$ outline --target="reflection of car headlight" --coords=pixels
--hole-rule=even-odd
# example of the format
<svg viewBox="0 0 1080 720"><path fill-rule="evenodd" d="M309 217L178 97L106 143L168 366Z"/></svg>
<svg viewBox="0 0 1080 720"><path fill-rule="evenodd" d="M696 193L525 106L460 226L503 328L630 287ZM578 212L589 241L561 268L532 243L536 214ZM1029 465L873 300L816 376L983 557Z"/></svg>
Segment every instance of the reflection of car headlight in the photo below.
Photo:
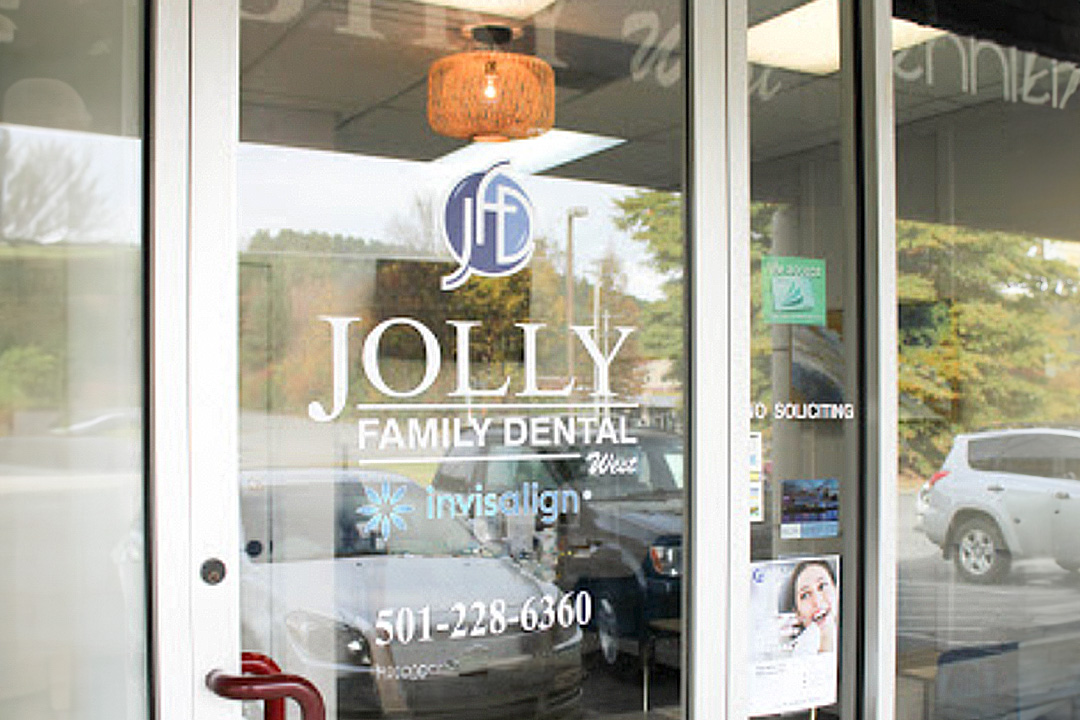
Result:
<svg viewBox="0 0 1080 720"><path fill-rule="evenodd" d="M682 567L682 556L681 547L666 545L654 545L649 547L649 557L654 571L662 576L676 577L681 575Z"/></svg>
<svg viewBox="0 0 1080 720"><path fill-rule="evenodd" d="M370 650L366 640L359 629L345 623L302 611L295 611L286 616L286 626L290 635L298 646L314 659L322 662L360 666L368 666L372 664Z"/></svg>

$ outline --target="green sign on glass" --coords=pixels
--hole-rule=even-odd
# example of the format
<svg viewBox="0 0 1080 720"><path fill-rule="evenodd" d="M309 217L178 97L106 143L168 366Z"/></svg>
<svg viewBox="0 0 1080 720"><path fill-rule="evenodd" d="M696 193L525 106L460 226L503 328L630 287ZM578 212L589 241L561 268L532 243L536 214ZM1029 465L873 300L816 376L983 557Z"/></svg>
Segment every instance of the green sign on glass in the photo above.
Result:
<svg viewBox="0 0 1080 720"><path fill-rule="evenodd" d="M826 260L808 258L765 256L762 261L762 285L764 318L766 323L775 324L826 325Z"/></svg>

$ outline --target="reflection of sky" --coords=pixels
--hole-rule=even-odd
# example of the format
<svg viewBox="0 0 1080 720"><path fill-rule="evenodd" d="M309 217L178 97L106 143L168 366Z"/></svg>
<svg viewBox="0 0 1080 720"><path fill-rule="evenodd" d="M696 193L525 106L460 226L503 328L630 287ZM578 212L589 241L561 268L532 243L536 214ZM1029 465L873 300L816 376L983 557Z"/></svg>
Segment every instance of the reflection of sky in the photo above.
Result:
<svg viewBox="0 0 1080 720"><path fill-rule="evenodd" d="M425 200L440 205L446 192L465 173L460 168L434 163L372 157L241 143L238 156L239 233L242 245L259 229L314 231L341 234L392 243L405 243L399 228L419 226L417 202ZM142 197L142 140L136 138L0 124L0 131L9 133L11 143L6 172L12 177L21 158L31 149L45 146L77 164L85 164L94 187L90 208L100 208L86 232L66 238L48 237L27 238L44 243L57 241L137 244L141 241ZM575 267L578 276L590 277L599 259L610 250L621 259L630 293L644 299L659 299L662 277L651 268L644 246L613 226L614 202L634 191L630 187L552 177L528 176L525 184L536 211L536 235L552 241L558 250L565 250L568 208L585 206L590 214L574 219ZM445 254L441 240L430 239L431 246ZM44 195L57 188L43 187L38 191Z"/></svg>
<svg viewBox="0 0 1080 720"><path fill-rule="evenodd" d="M85 163L88 177L93 179L94 194L88 206L95 214L90 224L93 230L66 238L54 237L24 238L44 243L54 242L61 239L71 242L103 242L133 244L141 243L142 193L142 139L64 130L44 129L0 123L0 132L9 133L10 149L3 171L10 177L14 175L21 160L28 152L45 147L79 166ZM32 189L45 206L50 194L58 192L58 188L44 186ZM49 205L52 211L64 212L63 202L59 205ZM39 176L48 176L47 168L40 168ZM35 156L38 163L42 156Z"/></svg>
<svg viewBox="0 0 1080 720"><path fill-rule="evenodd" d="M406 243L399 228L420 226L418 201L433 202L439 208L445 195L465 171L435 163L391 159L244 143L240 147L238 162L240 236L242 245L259 229L314 231L345 235L390 243ZM529 175L525 185L537 215L536 236L553 240L556 248L565 250L568 208L586 206L589 216L574 219L575 274L590 276L590 271L610 248L622 261L630 293L647 300L661 298L661 278L649 265L644 245L614 226L615 201L633 192L633 188L608 184ZM428 241L443 254L442 241Z"/></svg>

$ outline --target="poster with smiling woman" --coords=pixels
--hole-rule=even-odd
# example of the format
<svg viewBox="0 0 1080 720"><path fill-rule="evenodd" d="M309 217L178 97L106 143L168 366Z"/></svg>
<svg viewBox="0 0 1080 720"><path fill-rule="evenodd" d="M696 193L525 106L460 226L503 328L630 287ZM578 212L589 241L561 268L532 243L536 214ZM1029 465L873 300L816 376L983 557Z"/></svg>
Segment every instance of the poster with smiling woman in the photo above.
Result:
<svg viewBox="0 0 1080 720"><path fill-rule="evenodd" d="M836 555L824 555L753 563L751 583L751 685L750 701L751 715L776 714L826 706L837 701L840 592L840 558Z"/></svg>

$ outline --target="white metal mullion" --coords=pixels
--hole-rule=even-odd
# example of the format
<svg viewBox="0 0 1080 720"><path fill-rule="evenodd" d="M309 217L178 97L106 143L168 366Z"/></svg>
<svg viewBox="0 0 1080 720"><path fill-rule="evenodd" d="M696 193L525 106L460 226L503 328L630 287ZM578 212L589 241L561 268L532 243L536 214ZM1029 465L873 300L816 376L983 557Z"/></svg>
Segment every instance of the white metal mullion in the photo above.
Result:
<svg viewBox="0 0 1080 720"><path fill-rule="evenodd" d="M864 674L865 682L862 716L876 720L891 720L895 715L896 693L897 565L898 461L898 344L895 182L895 128L891 36L892 1L873 0L863 3L859 33L864 71L861 92L863 103L863 142L866 249L864 272L867 279L867 393L877 403L868 409L868 477L877 481L866 483L865 593L866 625Z"/></svg>
<svg viewBox="0 0 1080 720"><path fill-rule="evenodd" d="M148 134L145 141L148 158L148 344L150 368L148 394L149 406L150 536L146 544L152 560L151 585L155 716L159 720L189 720L193 715L191 681L193 671L190 645L192 633L189 567L191 563L189 513L191 506L188 454L187 349L187 263L189 159L189 0L157 0L149 5L149 63Z"/></svg>
<svg viewBox="0 0 1080 720"><path fill-rule="evenodd" d="M746 323L732 318L742 314L746 294L738 294L739 285L748 286L749 278L733 278L732 263L741 253L732 249L729 180L728 124L733 107L729 104L728 3L699 0L690 4L688 38L691 50L690 75L690 262L688 270L691 387L690 408L692 490L688 529L690 542L686 630L689 655L687 686L688 717L698 720L745 717L744 682L746 634L743 597L738 593L749 581L743 578L749 561L748 480L748 364L734 359L733 346L749 353L748 306ZM745 335L737 336L732 330L738 326ZM748 212L748 207L734 209L734 213Z"/></svg>
<svg viewBox="0 0 1080 720"><path fill-rule="evenodd" d="M749 480L750 476L751 338L751 190L749 65L747 55L748 23L748 0L729 1L726 36L727 54L727 177L728 203L729 353L731 373L728 384L730 454L728 460L730 537L729 541L728 704L727 718L744 718L748 712L749 661L749 625L747 615L750 593L750 565L751 557Z"/></svg>
<svg viewBox="0 0 1080 720"><path fill-rule="evenodd" d="M194 579L191 592L194 631L192 636L194 717L203 720L239 717L240 703L215 697L204 685L205 674L216 667L234 672L239 668L239 517L237 487L238 454L237 425L237 242L235 162L239 122L239 3L220 0L192 0L191 103L191 199L188 288L190 309L188 321L191 505L199 511L191 515L192 555L188 571ZM222 559L226 567L225 581L213 586L198 579L200 565L208 558Z"/></svg>

